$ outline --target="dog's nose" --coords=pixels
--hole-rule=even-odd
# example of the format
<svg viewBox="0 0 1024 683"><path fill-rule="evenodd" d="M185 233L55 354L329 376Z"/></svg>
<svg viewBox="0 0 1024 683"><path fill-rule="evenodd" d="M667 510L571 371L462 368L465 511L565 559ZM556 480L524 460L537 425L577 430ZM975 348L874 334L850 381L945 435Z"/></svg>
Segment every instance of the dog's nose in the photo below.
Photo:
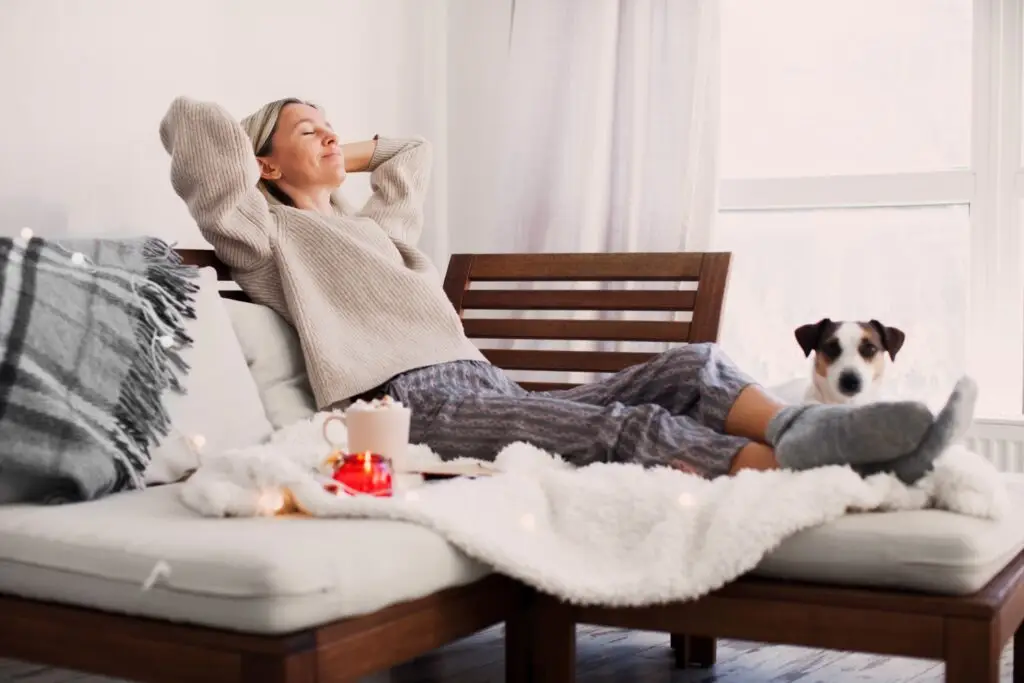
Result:
<svg viewBox="0 0 1024 683"><path fill-rule="evenodd" d="M841 393L847 396L852 396L860 392L862 385L861 377L858 373L851 371L845 371L840 374L838 381L838 387Z"/></svg>

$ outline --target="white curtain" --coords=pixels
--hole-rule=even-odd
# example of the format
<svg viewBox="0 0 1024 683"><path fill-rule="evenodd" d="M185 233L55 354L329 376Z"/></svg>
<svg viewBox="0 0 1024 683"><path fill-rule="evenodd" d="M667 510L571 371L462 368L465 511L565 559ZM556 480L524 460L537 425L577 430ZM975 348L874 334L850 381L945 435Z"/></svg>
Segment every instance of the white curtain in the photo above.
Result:
<svg viewBox="0 0 1024 683"><path fill-rule="evenodd" d="M495 234L487 241L496 251L563 252L701 251L707 248L717 208L718 95L719 49L718 0L513 0L507 58L500 103L493 208ZM575 341L556 344L562 349L660 351L667 345L646 343L597 343ZM520 380L588 381L586 374L515 373ZM525 349L552 348L550 343L497 341L491 347ZM566 318L567 312L521 313L526 317ZM573 318L613 317L613 313L576 313ZM651 314L627 314L633 318L650 318Z"/></svg>
<svg viewBox="0 0 1024 683"><path fill-rule="evenodd" d="M707 247L716 211L719 47L718 0L514 0L499 144L497 227L517 251L644 251L699 250Z"/></svg>

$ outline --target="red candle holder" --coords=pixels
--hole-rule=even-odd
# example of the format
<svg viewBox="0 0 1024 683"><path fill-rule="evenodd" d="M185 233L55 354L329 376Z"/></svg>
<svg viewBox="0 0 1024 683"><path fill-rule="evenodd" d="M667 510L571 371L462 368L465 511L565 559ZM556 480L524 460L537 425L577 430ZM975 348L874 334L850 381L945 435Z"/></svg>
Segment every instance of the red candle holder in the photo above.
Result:
<svg viewBox="0 0 1024 683"><path fill-rule="evenodd" d="M339 485L343 492L353 495L368 495L380 497L390 497L392 493L392 469L390 461L382 455L369 452L363 452L352 454L345 454L331 476Z"/></svg>

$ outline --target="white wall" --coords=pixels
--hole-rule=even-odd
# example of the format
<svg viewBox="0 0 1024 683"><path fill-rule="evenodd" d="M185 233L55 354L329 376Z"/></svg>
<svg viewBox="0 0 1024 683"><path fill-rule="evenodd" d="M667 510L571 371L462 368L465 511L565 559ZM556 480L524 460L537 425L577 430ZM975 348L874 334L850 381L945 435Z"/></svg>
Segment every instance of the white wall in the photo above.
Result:
<svg viewBox="0 0 1024 683"><path fill-rule="evenodd" d="M449 230L451 250L464 252L509 251L512 247L512 236L497 233L494 228L495 193L499 192L497 170L504 147L499 131L502 111L503 86L513 0L448 0L448 133ZM529 139L521 142L529 146Z"/></svg>
<svg viewBox="0 0 1024 683"><path fill-rule="evenodd" d="M446 114L446 9L444 0L305 0L296 3L262 0L2 0L0 8L0 234L12 235L25 225L44 235L156 234L185 246L203 246L203 241L168 180L168 159L158 140L158 124L172 98L180 94L219 101L240 118L266 101L290 95L324 104L336 129L349 139L364 139L376 133L395 135L421 134L435 142L437 163L423 246L435 259L444 259L447 251ZM353 176L350 196L356 201L367 193L366 177Z"/></svg>

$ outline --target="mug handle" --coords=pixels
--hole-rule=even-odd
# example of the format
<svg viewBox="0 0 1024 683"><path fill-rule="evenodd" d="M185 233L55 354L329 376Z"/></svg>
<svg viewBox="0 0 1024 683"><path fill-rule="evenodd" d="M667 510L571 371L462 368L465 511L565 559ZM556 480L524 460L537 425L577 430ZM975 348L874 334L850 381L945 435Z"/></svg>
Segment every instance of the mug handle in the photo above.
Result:
<svg viewBox="0 0 1024 683"><path fill-rule="evenodd" d="M329 415L324 421L322 427L322 436L329 446L331 450L327 457L321 465L330 467L333 470L339 466L345 455L339 444L335 443L329 436L328 429L329 424L335 421L339 422L343 425L346 425L345 415L340 413Z"/></svg>
<svg viewBox="0 0 1024 683"><path fill-rule="evenodd" d="M322 427L322 434L323 438L331 448L336 450L339 449L340 445L333 441L328 434L328 427L331 423L336 421L341 423L344 427L347 425L344 413L338 413L328 416L324 421Z"/></svg>

